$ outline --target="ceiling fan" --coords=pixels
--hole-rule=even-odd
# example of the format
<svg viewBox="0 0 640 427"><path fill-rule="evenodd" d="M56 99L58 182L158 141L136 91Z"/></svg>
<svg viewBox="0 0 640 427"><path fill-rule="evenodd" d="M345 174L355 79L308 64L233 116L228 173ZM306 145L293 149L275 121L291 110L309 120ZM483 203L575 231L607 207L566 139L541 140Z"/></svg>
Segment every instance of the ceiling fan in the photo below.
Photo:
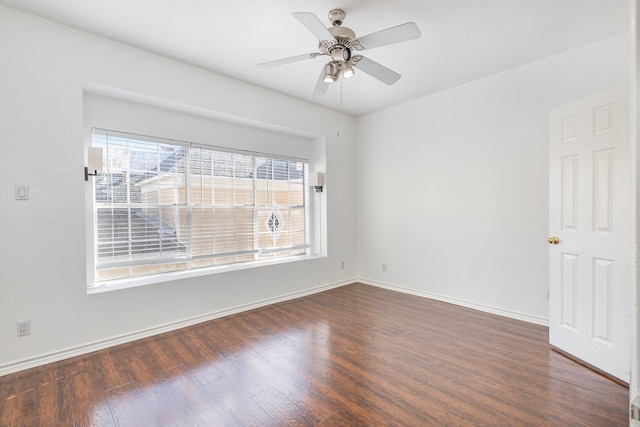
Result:
<svg viewBox="0 0 640 427"><path fill-rule="evenodd" d="M355 74L354 67L389 85L395 83L401 76L397 73L374 61L353 52L365 50L419 38L421 34L419 29L415 23L410 22L366 35L362 37L356 37L355 31L341 25L346 15L344 11L339 9L330 10L328 17L332 24L332 28L326 28L317 16L312 13L302 12L293 13L293 16L319 39L319 52L314 52L259 64L258 68L266 68L290 63L302 60L315 58L319 56L330 56L330 61L324 65L313 93L314 97L325 94L330 83L337 81L341 75L345 79L351 78Z"/></svg>

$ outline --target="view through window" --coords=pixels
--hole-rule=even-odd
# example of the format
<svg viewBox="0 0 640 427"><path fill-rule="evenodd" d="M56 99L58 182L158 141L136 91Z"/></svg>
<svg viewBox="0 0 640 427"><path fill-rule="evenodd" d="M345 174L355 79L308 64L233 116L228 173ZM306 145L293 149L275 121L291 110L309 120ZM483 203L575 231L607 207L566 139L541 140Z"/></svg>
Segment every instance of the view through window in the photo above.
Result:
<svg viewBox="0 0 640 427"><path fill-rule="evenodd" d="M103 149L103 173L95 179L94 225L95 233L95 283L160 273L250 262L270 258L280 258L308 254L309 249L308 222L308 161L252 153L232 151L202 145L94 129L92 145Z"/></svg>

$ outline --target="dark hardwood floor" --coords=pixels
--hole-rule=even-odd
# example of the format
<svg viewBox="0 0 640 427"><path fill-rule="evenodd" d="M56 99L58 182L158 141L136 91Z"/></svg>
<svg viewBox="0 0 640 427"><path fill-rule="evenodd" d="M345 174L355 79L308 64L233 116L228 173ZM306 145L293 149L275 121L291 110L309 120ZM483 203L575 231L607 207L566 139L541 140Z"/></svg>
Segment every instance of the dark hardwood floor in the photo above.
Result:
<svg viewBox="0 0 640 427"><path fill-rule="evenodd" d="M356 426L627 426L628 390L551 350L547 342L548 328L360 284L352 285L221 319L0 378L0 426L282 426L287 425Z"/></svg>

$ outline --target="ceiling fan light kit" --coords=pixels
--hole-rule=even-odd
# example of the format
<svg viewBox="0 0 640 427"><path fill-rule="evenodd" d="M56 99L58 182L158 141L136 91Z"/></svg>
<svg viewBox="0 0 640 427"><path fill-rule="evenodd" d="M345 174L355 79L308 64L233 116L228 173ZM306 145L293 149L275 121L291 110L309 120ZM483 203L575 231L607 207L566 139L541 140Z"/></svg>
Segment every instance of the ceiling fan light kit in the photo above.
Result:
<svg viewBox="0 0 640 427"><path fill-rule="evenodd" d="M355 72L351 63L351 61L346 61L348 62L343 62L340 64L341 70L341 74L343 78L348 79L354 76Z"/></svg>
<svg viewBox="0 0 640 427"><path fill-rule="evenodd" d="M333 62L328 62L324 67L324 74L323 81L326 83L330 83L336 81L338 78L339 69L338 68L337 63Z"/></svg>
<svg viewBox="0 0 640 427"><path fill-rule="evenodd" d="M383 30L358 38L352 29L341 26L347 14L341 9L330 10L328 17L333 27L327 29L315 14L304 12L297 12L292 15L319 39L319 51L265 63L258 64L259 69L281 65L302 60L315 58L319 56L329 56L331 60L323 68L313 93L313 95L321 95L325 94L329 84L336 81L340 78L349 79L355 75L355 67L388 85L395 83L401 76L397 73L372 60L359 55L353 55L353 51L361 51L387 45L419 38L421 34L419 29L415 23L410 22Z"/></svg>

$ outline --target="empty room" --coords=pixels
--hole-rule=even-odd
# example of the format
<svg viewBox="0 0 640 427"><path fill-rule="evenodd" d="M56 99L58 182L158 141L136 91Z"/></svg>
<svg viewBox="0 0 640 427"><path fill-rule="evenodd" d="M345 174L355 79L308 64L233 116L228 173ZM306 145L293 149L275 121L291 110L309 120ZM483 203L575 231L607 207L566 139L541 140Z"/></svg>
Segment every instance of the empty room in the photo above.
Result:
<svg viewBox="0 0 640 427"><path fill-rule="evenodd" d="M220 425L591 426L640 425L640 385L638 380L637 79L636 0L533 0L317 1L111 0L0 0L0 219L4 225L0 249L0 426L216 426Z"/></svg>

